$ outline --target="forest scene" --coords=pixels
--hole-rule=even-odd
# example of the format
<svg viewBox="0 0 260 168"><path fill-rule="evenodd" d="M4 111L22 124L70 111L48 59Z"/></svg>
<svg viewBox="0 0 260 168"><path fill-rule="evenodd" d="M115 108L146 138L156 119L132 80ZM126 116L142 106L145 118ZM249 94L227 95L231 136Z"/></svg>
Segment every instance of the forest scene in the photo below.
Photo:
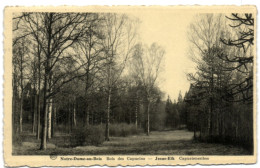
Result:
<svg viewBox="0 0 260 168"><path fill-rule="evenodd" d="M179 14L165 13L148 14L118 13L84 13L19 12L13 13L12 26L12 155L49 155L54 153L58 155L117 155L121 154L146 155L254 155L254 117L253 109L254 92L253 87L255 48L254 30L255 24L254 14L248 13L223 13L213 14L209 13Z"/></svg>

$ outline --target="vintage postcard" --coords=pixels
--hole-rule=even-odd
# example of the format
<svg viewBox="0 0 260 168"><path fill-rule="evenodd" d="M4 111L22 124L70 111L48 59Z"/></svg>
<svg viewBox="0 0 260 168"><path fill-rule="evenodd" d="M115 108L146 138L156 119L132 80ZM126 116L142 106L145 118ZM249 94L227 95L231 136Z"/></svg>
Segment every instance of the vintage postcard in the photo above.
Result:
<svg viewBox="0 0 260 168"><path fill-rule="evenodd" d="M5 8L4 33L4 68L4 158L6 166L77 166L106 165L110 166L143 165L232 164L256 164L257 147L256 134L256 12L256 6L97 6L75 7L62 6L58 7L9 7Z"/></svg>

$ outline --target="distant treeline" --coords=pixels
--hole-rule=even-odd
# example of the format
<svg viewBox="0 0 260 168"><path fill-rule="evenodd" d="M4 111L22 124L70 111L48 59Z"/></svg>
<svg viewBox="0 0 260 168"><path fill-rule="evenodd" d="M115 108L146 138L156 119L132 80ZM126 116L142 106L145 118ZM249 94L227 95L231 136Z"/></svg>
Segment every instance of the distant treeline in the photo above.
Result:
<svg viewBox="0 0 260 168"><path fill-rule="evenodd" d="M106 113L107 101L104 95L104 91L101 89L97 91L87 98L91 99L87 105L83 96L71 96L73 93L72 84L65 88L66 92L61 92L57 97L53 99L52 108L52 122L53 126L51 126L53 137L57 133L71 133L75 127L85 127L88 119L89 125L105 125L106 121L105 115ZM147 102L143 101L145 99L141 87L131 86L120 88L123 86L118 86L112 89L112 96L110 118L110 123L112 124L127 123L125 124L135 125L136 128L141 129L145 132L147 124ZM165 101L162 101L163 94L158 89L153 91L157 96L156 101L151 104L150 117L150 130L161 130L165 128L165 119L166 115L165 110ZM35 132L34 110L35 90L32 89L29 82L25 90L26 94L23 100L23 122L26 128L23 132ZM15 101L17 110L19 113L19 98ZM86 109L90 110L88 116L86 114ZM18 122L14 122L15 126L18 127ZM41 116L41 121L43 120L43 116Z"/></svg>

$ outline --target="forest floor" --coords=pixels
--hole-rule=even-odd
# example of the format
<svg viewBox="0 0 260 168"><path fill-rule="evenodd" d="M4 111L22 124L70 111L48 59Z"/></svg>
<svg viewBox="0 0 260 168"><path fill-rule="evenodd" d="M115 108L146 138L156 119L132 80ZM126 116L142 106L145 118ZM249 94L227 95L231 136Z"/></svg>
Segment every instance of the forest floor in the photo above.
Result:
<svg viewBox="0 0 260 168"><path fill-rule="evenodd" d="M105 142L99 146L82 146L73 148L65 146L69 138L69 137L65 135L60 135L49 141L47 146L48 150L43 151L39 150L40 141L35 140L33 135L25 137L20 145L13 145L13 155L47 155L51 154L66 155L105 155L109 154L114 155L132 155L136 154L143 155L249 155L250 153L246 149L234 146L228 145L219 144L211 143L205 143L197 142L193 141L193 133L185 130L176 130L174 131L163 131L159 132L157 131L151 132L150 136L147 136L144 134L134 136L124 137L111 137L110 141Z"/></svg>

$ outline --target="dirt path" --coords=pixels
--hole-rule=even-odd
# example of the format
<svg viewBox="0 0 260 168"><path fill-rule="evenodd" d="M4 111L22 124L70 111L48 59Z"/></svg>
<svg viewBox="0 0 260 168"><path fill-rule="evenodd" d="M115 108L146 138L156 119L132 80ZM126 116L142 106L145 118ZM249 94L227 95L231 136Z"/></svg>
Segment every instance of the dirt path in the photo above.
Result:
<svg viewBox="0 0 260 168"><path fill-rule="evenodd" d="M126 137L111 137L111 140L108 142L104 142L100 147L92 146L85 146L73 148L61 148L53 147L47 151L43 151L35 150L35 146L31 148L29 144L27 147L23 146L16 148L16 154L49 154L54 152L60 155L99 155L105 155L110 154L115 155L120 154L131 155L138 154L147 155L145 154L154 155L247 155L250 153L248 151L242 148L227 145L208 143L201 143L192 141L193 133L183 130L177 130L175 131L151 132L150 136L142 135Z"/></svg>

